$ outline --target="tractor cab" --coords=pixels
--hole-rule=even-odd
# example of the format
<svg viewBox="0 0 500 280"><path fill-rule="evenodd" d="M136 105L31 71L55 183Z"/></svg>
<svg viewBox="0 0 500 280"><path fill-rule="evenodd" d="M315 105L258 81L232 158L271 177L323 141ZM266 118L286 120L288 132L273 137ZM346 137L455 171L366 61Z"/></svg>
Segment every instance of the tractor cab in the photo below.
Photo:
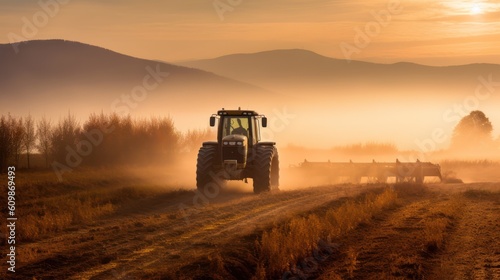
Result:
<svg viewBox="0 0 500 280"><path fill-rule="evenodd" d="M230 135L239 135L246 136L247 142L250 147L256 144L261 140L260 131L260 126L262 121L262 127L267 127L267 118L263 115L259 115L256 111L240 110L225 110L223 109L218 111L216 115L212 115L210 119L210 125L215 126L217 118L219 120L218 133L218 142L222 142L224 138Z"/></svg>
<svg viewBox="0 0 500 280"><path fill-rule="evenodd" d="M266 190L277 189L279 180L279 166L278 153L274 142L262 142L260 131L261 127L267 127L267 119L264 115L260 115L256 112L251 110L228 110L222 109L210 117L210 126L215 127L218 119L217 142L204 142L198 154L197 169L197 187L201 190L212 183L227 180L245 180L252 177L254 184L254 192L258 193Z"/></svg>

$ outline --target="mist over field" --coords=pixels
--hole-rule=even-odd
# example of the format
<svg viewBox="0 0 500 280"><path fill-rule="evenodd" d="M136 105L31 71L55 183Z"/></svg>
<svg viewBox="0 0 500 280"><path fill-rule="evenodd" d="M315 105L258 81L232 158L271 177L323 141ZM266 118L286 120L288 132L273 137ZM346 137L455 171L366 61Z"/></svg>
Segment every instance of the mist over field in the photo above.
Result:
<svg viewBox="0 0 500 280"><path fill-rule="evenodd" d="M56 122L69 113L82 123L92 113L117 113L122 116L129 115L134 118L171 117L178 131L207 128L209 116L222 108L231 109L253 109L270 117L270 128L264 131L263 137L277 141L280 146L292 145L315 149L329 149L333 147L364 143L391 143L401 150L414 150L425 153L446 149L450 146L454 128L460 120L474 110L482 110L493 124L492 138L499 139L500 112L496 109L500 105L499 88L500 66L495 64L473 64L460 66L434 67L408 63L380 64L329 58L304 50L278 50L259 53L230 55L213 59L179 62L189 68L173 64L135 58L93 46L60 40L26 42L19 45L21 52L17 55L9 44L2 45L0 55L3 62L0 67L1 111L16 116L31 115L38 119L44 116Z"/></svg>
<svg viewBox="0 0 500 280"><path fill-rule="evenodd" d="M80 1L42 0L38 1L0 1L0 187L1 252L0 279L211 279L215 280L330 279L500 279L500 57L497 52L500 41L500 2L476 0L454 1L377 0L363 1L243 1L225 0L203 1Z"/></svg>

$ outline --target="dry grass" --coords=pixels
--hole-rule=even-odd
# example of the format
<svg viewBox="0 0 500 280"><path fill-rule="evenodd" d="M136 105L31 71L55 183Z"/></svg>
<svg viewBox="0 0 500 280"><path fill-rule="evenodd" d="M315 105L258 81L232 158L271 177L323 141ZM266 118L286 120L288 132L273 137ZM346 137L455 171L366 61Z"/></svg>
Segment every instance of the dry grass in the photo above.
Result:
<svg viewBox="0 0 500 280"><path fill-rule="evenodd" d="M133 179L126 171L113 170L84 169L65 174L65 180L59 183L52 172L35 172L29 173L19 172L16 178L16 196L18 200L16 206L16 216L22 224L17 230L17 238L21 241L33 241L66 229L74 225L80 225L94 221L100 217L111 214L128 202L157 194L163 190L144 185L140 180Z"/></svg>
<svg viewBox="0 0 500 280"><path fill-rule="evenodd" d="M210 264L210 275L211 279L218 280L223 280L227 279L231 276L230 275L225 268L224 263L223 257L221 256L220 252L216 252L208 256L208 260Z"/></svg>
<svg viewBox="0 0 500 280"><path fill-rule="evenodd" d="M389 271L383 273L382 277L379 279L401 279L402 276L406 276L407 279L425 279L423 266L417 255L408 255L403 252L388 254L388 259L390 260Z"/></svg>
<svg viewBox="0 0 500 280"><path fill-rule="evenodd" d="M131 192L127 186L123 188L87 191L67 196L62 196L37 202L37 203L20 207L19 214L19 219L22 220L23 226L19 228L19 238L22 240L34 240L46 234L53 233L60 231L71 225L76 225L92 221L99 217L113 213L123 201L140 197L140 191L136 190Z"/></svg>
<svg viewBox="0 0 500 280"><path fill-rule="evenodd" d="M284 225L275 227L262 235L261 241L257 243L259 258L259 279L264 279L263 276L270 278L277 277L283 272L291 268L301 260L309 256L313 250L318 249L318 243L321 239L326 240L333 238L341 237L355 228L362 223L368 221L377 213L388 207L394 205L397 199L397 194L394 190L387 188L380 194L376 195L372 193L367 194L361 200L349 200L339 207L335 209L328 210L324 216L320 217L314 214L306 217L301 217L295 218ZM353 253L350 266L354 272L357 262L356 258L357 254ZM265 273L262 272L262 268L265 268Z"/></svg>
<svg viewBox="0 0 500 280"><path fill-rule="evenodd" d="M343 280L342 276L341 276L335 272L331 271L326 274L325 274L323 278L325 279L336 280Z"/></svg>
<svg viewBox="0 0 500 280"><path fill-rule="evenodd" d="M254 276L253 275L252 280L255 280L266 279L266 269L262 263L259 263L257 266Z"/></svg>
<svg viewBox="0 0 500 280"><path fill-rule="evenodd" d="M446 228L449 222L447 218L439 218L430 220L425 223L424 231L425 239L425 246L428 252L434 252L442 248Z"/></svg>
<svg viewBox="0 0 500 280"><path fill-rule="evenodd" d="M359 253L353 248L351 247L349 247L347 251L346 266L349 277L349 278L353 278L354 277L354 273L356 270L358 262L357 259Z"/></svg>
<svg viewBox="0 0 500 280"><path fill-rule="evenodd" d="M444 262L446 263L441 263L441 265L435 269L434 274L433 276L437 278L434 279L447 280L453 280L458 279L456 276L456 266L454 263Z"/></svg>
<svg viewBox="0 0 500 280"><path fill-rule="evenodd" d="M446 235L449 228L453 226L454 221L461 211L464 204L463 197L460 195L455 195L443 205L439 206L435 209L431 209L430 213L424 221L424 227L423 231L424 237L424 246L427 251L431 253L443 249Z"/></svg>
<svg viewBox="0 0 500 280"><path fill-rule="evenodd" d="M500 199L500 191L496 191L481 189L467 189L463 194L465 198L474 199L489 199L496 200Z"/></svg>
<svg viewBox="0 0 500 280"><path fill-rule="evenodd" d="M36 249L36 248L31 247L27 248L27 247L20 246L16 248L17 252L22 259L21 262L24 263L29 263L33 261L38 260L41 253L47 253L47 250Z"/></svg>
<svg viewBox="0 0 500 280"><path fill-rule="evenodd" d="M410 198L419 197L428 194L429 190L427 186L421 184L409 183L399 183L394 185L394 188L400 197L405 198Z"/></svg>

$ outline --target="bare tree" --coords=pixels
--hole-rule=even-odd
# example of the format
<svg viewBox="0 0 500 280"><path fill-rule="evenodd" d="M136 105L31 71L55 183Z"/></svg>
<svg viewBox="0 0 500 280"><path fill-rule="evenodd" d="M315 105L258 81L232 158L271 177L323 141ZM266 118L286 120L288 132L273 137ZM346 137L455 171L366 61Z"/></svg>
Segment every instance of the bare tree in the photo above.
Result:
<svg viewBox="0 0 500 280"><path fill-rule="evenodd" d="M61 162L65 160L67 153L67 148L75 148L81 129L79 124L75 117L69 113L67 114L69 115L62 120L61 119L54 129L52 134L51 141L53 155L55 159Z"/></svg>
<svg viewBox="0 0 500 280"><path fill-rule="evenodd" d="M181 144L183 148L184 149L190 152L193 152L197 151L204 141L214 140L216 137L215 132L209 128L205 128L207 129L188 130L183 136L181 140Z"/></svg>
<svg viewBox="0 0 500 280"><path fill-rule="evenodd" d="M11 139L12 143L13 153L16 165L19 165L20 156L22 152L23 146L23 140L25 132L23 124L23 120L22 117L18 119L14 118L15 117L10 117L9 119L11 130L12 137Z"/></svg>
<svg viewBox="0 0 500 280"><path fill-rule="evenodd" d="M28 115L24 121L24 132L22 142L23 147L24 145L24 150L26 151L27 159L27 164L28 170L30 167L30 157L31 151L35 145L36 137L35 127L35 123L31 115Z"/></svg>
<svg viewBox="0 0 500 280"><path fill-rule="evenodd" d="M37 147L38 151L44 156L47 168L48 166L49 168L49 158L52 148L51 142L53 130L52 125L50 120L49 120L44 116L38 121L37 126L37 131L36 133L39 141Z"/></svg>
<svg viewBox="0 0 500 280"><path fill-rule="evenodd" d="M2 170L10 163L12 158L17 165L19 162L19 158L22 151L22 142L24 133L24 129L23 125L22 118L18 119L14 118L10 114L6 116L8 117L2 116L0 120L0 163Z"/></svg>
<svg viewBox="0 0 500 280"><path fill-rule="evenodd" d="M10 123L9 120L10 116L6 117L2 115L0 119L0 173L4 172L6 167L7 167L8 161L12 154L12 135L10 127Z"/></svg>

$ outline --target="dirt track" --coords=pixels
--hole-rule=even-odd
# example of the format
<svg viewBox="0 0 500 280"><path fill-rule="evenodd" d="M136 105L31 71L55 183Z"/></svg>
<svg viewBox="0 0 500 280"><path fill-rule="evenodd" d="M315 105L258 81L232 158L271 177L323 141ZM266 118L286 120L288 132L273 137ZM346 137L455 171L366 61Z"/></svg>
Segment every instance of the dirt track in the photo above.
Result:
<svg viewBox="0 0 500 280"><path fill-rule="evenodd" d="M183 266L187 266L200 258L205 257L218 248L225 246L237 236L248 235L258 228L267 226L293 215L313 208L343 196L357 194L367 187L328 187L267 194L256 196L250 193L236 192L222 192L203 207L193 205L194 192L181 193L173 197L166 197L142 201L114 215L82 229L66 232L56 237L23 246L23 251L31 252L36 255L36 260L21 265L16 276L21 277L33 277L89 279L121 279L125 277L140 279L143 274L155 274L160 267L163 273L174 275Z"/></svg>
<svg viewBox="0 0 500 280"><path fill-rule="evenodd" d="M440 257L441 261L440 266L448 268L448 273L456 279L500 279L500 201L498 195L494 197L485 196L479 193L478 195L473 197L464 205L462 217L453 234L450 236L447 248Z"/></svg>
<svg viewBox="0 0 500 280"><path fill-rule="evenodd" d="M262 231L291 217L305 212L324 211L324 205L332 206L340 197L353 196L373 187L345 186L341 187L320 187L266 194L256 196L247 192L223 191L201 208L193 205L194 191L140 201L118 213L82 228L73 228L55 237L32 243L20 245L27 261L20 263L16 274L17 278L56 279L141 279L146 276L162 279L189 278L210 273L211 267L206 262L218 255L233 262L239 258L243 263L252 253L253 243ZM400 205L395 209L388 210L356 229L344 240L337 240L339 248L309 276L327 279L344 279L351 276L355 279L405 278L426 279L500 279L500 210L500 203L498 195L491 197L467 197L462 200L464 204L450 221L444 233L445 239L443 247L433 251L426 249L423 232L426 220L446 210L455 194L462 188L479 187L484 185L460 186L430 186L433 191L414 194L401 200ZM492 190L500 190L498 185L487 185ZM234 248L243 248L237 257ZM237 277L238 270L231 275ZM245 271L244 275L248 275L252 271Z"/></svg>
<svg viewBox="0 0 500 280"><path fill-rule="evenodd" d="M498 195L499 185L483 184L473 184L469 185L440 185L430 186L428 191L407 196L398 208L385 212L368 225L358 228L352 235L345 239L334 257L322 267L315 276L321 279L443 279L500 279L500 214L500 196ZM447 223L443 231L443 244L437 248L426 243L426 226L439 219L443 220ZM482 191L459 194L461 190L482 189L497 190L496 196L483 195ZM352 272L348 271L351 266Z"/></svg>

